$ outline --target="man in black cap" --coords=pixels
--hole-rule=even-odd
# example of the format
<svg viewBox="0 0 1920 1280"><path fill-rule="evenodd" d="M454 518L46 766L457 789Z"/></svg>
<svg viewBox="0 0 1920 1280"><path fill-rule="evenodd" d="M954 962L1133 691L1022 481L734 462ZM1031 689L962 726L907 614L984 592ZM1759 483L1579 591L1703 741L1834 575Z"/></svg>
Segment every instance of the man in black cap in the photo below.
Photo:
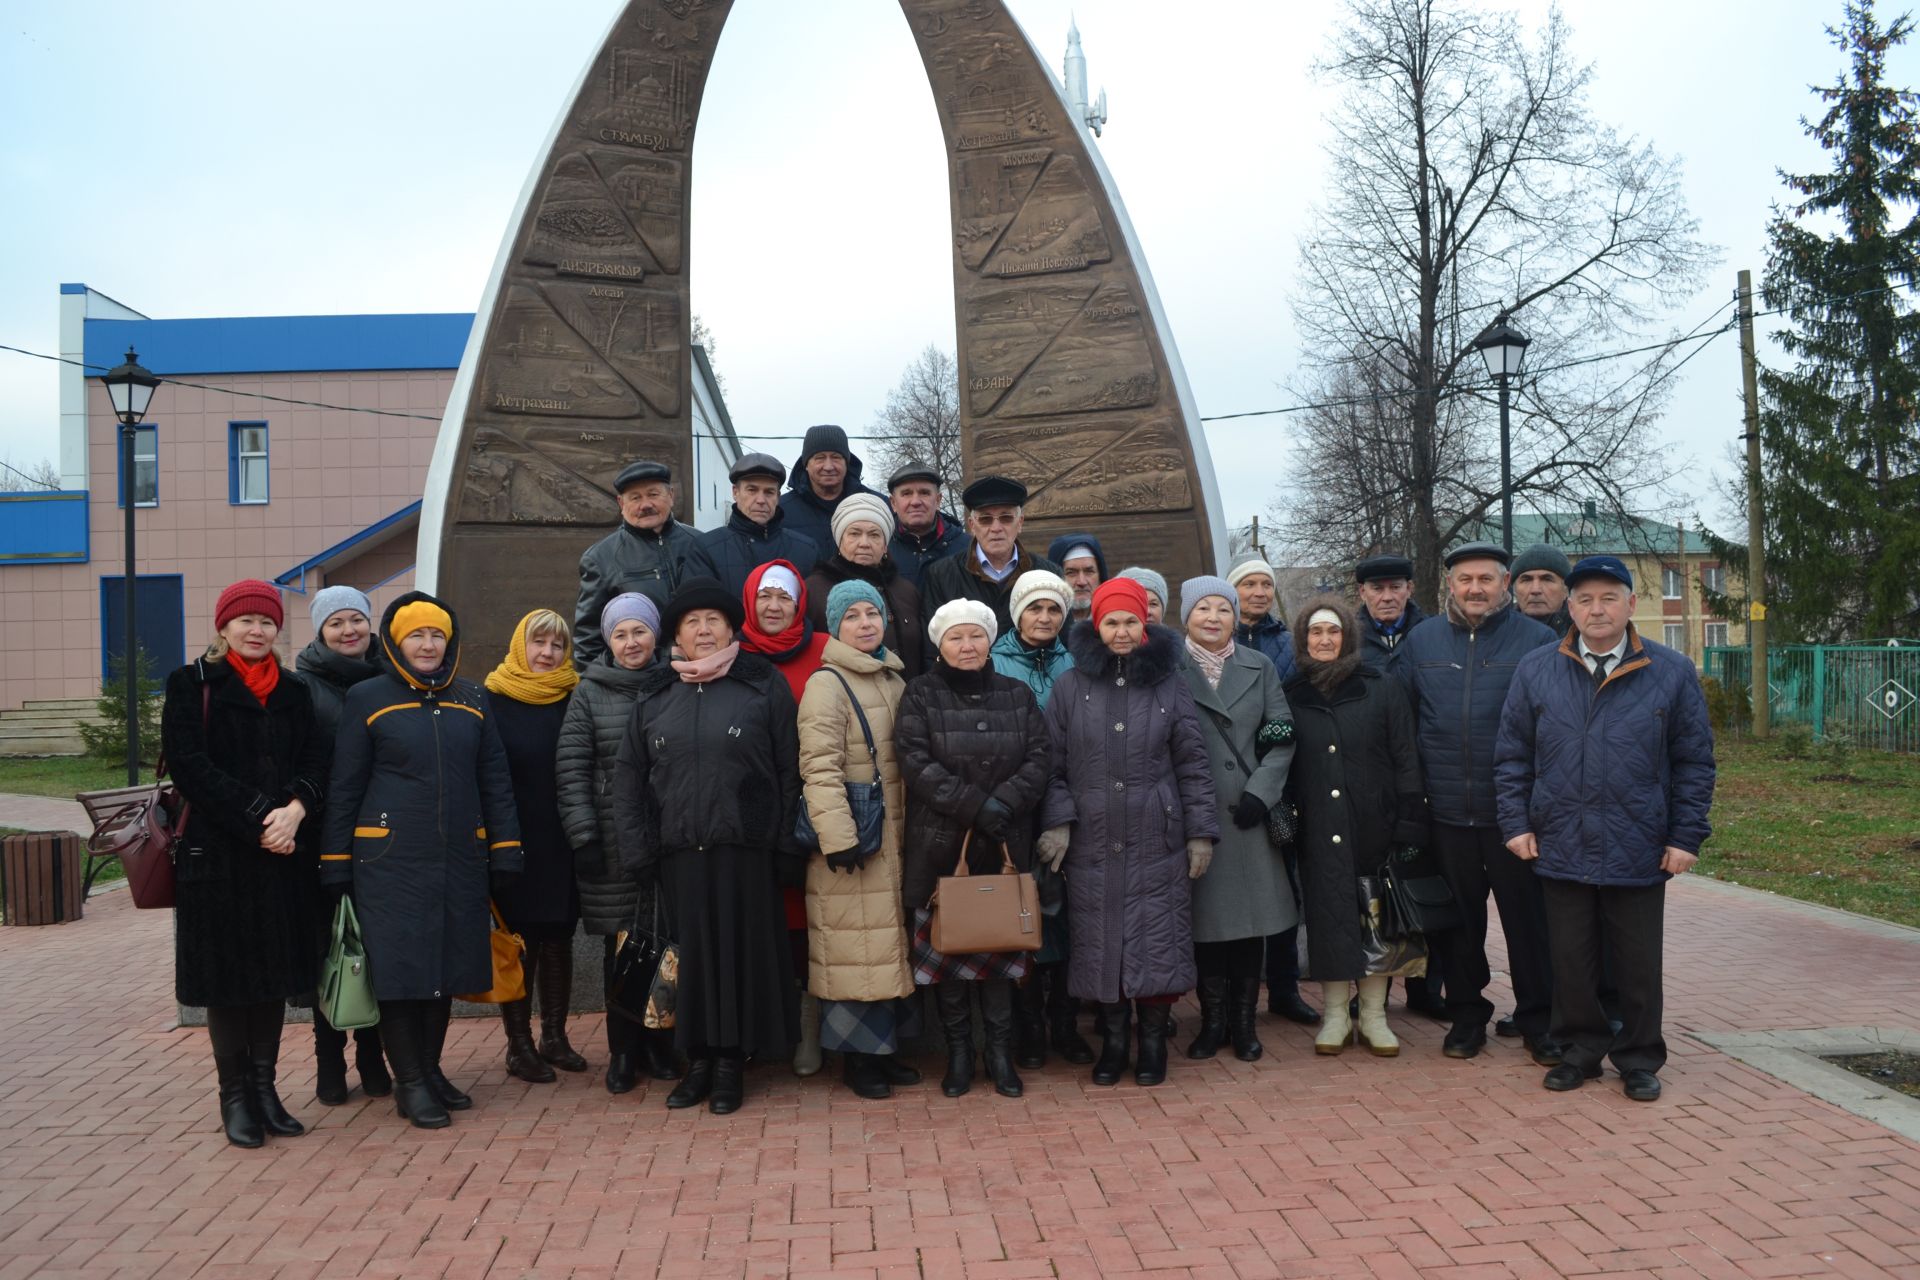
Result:
<svg viewBox="0 0 1920 1280"><path fill-rule="evenodd" d="M791 562L804 580L818 557L817 543L787 527L779 491L786 474L784 466L769 454L751 453L743 455L731 468L733 507L724 526L697 535L689 561L693 571L716 579L739 599L754 568L780 558Z"/></svg>
<svg viewBox="0 0 1920 1280"><path fill-rule="evenodd" d="M1557 1065L1560 1051L1549 1036L1551 985L1543 904L1539 883L1507 850L1499 832L1493 781L1494 749L1502 712L1516 665L1530 652L1557 639L1549 629L1517 612L1508 593L1508 553L1498 544L1474 542L1456 548L1445 558L1447 598L1441 615L1424 620L1400 645L1395 673L1414 701L1417 744L1426 784L1436 860L1462 910L1464 926L1428 941L1442 948L1449 1022L1442 1050L1450 1058L1473 1058L1484 1046L1494 1007L1483 994L1491 978L1485 947L1489 890L1498 904L1516 1003L1514 1021L1536 1063Z"/></svg>
<svg viewBox="0 0 1920 1280"><path fill-rule="evenodd" d="M831 532L831 517L842 499L851 494L875 492L862 484L863 462L851 452L846 431L837 425L826 424L809 427L804 436L803 449L793 468L788 491L779 498L779 506L786 517L785 526L788 531L808 537L817 547L830 553L836 544Z"/></svg>
<svg viewBox="0 0 1920 1280"><path fill-rule="evenodd" d="M1516 556L1512 564L1513 592L1517 606L1522 613L1546 625L1558 635L1566 634L1571 625L1566 603L1568 595L1569 558L1562 552L1544 542L1527 548Z"/></svg>
<svg viewBox="0 0 1920 1280"><path fill-rule="evenodd" d="M1685 655L1641 637L1631 623L1635 603L1630 570L1615 556L1583 558L1567 575L1573 628L1557 646L1531 652L1518 664L1495 749L1498 812L1506 845L1519 865L1533 869L1544 892L1552 949L1552 1032L1564 1055L1542 1080L1549 1091L1571 1091L1600 1075L1602 1058L1611 1057L1631 1100L1657 1100L1666 1050L1661 1028L1663 915L1666 881L1693 868L1706 838L1715 782L1713 736L1696 668ZM1610 963L1617 986L1618 1018L1606 1008L1602 975Z"/></svg>
<svg viewBox="0 0 1920 1280"><path fill-rule="evenodd" d="M909 461L897 469L889 479L889 500L895 515L895 531L888 548L898 571L918 588L922 586L925 569L935 561L948 557L965 541L965 533L958 518L941 510L941 477L937 469L924 462Z"/></svg>
<svg viewBox="0 0 1920 1280"><path fill-rule="evenodd" d="M685 565L698 536L693 529L673 519L675 496L670 469L665 463L644 459L631 462L616 476L615 487L622 525L589 547L580 558L579 592L574 623L574 662L581 670L597 660L606 648L598 629L601 610L612 597L627 592L642 592L663 609L680 581L688 575Z"/></svg>
<svg viewBox="0 0 1920 1280"><path fill-rule="evenodd" d="M969 539L956 553L927 567L921 592L924 615L929 619L943 605L953 599L972 599L992 608L1002 634L1011 629L1009 601L1014 583L1021 574L1038 568L1059 575L1059 565L1024 549L1019 543L1028 491L1023 484L1006 476L988 475L976 480L963 491Z"/></svg>
<svg viewBox="0 0 1920 1280"><path fill-rule="evenodd" d="M1360 655L1366 667L1386 673L1394 671L1400 644L1426 616L1412 597L1413 563L1408 557L1394 553L1386 553L1362 559L1356 566L1355 573L1360 611Z"/></svg>

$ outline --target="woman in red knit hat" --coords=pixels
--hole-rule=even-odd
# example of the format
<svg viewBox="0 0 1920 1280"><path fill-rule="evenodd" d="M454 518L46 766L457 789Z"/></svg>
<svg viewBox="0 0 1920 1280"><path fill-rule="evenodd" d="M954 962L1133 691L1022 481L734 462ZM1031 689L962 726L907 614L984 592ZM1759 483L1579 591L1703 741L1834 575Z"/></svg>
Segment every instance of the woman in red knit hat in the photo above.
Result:
<svg viewBox="0 0 1920 1280"><path fill-rule="evenodd" d="M318 889L315 857L302 825L321 800L329 764L306 687L283 672L273 650L284 619L279 591L267 582L246 579L223 590L215 607L216 636L204 656L172 673L167 680L162 725L162 750L175 784L191 809L176 857L176 996L181 1005L204 1006L219 1084L219 1105L226 1138L236 1146L259 1147L267 1133L289 1137L304 1132L276 1095L276 1073L285 1001L313 991L319 975L311 925Z"/></svg>

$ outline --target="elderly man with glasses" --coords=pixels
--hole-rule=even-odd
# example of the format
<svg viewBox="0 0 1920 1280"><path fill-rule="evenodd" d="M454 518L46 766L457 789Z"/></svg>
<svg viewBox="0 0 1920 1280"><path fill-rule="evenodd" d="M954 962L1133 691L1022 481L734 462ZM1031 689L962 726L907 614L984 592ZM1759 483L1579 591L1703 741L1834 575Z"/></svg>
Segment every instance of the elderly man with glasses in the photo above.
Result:
<svg viewBox="0 0 1920 1280"><path fill-rule="evenodd" d="M1028 496L1025 486L1015 479L989 474L967 486L962 495L967 514L968 541L953 554L926 567L922 587L922 609L928 620L943 605L955 599L971 599L992 608L1001 633L1012 629L1009 603L1014 585L1020 575L1037 569L1060 575L1062 567L1021 547L1019 540L1024 520L1023 508Z"/></svg>

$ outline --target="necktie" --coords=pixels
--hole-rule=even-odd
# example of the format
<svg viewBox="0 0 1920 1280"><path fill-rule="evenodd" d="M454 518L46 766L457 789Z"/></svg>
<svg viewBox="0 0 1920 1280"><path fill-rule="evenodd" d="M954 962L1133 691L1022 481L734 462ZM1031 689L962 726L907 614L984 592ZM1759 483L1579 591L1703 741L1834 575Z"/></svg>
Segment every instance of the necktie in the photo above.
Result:
<svg viewBox="0 0 1920 1280"><path fill-rule="evenodd" d="M1593 683L1596 689L1605 683L1607 672L1607 666L1613 659L1611 654L1593 654L1594 665L1592 676Z"/></svg>

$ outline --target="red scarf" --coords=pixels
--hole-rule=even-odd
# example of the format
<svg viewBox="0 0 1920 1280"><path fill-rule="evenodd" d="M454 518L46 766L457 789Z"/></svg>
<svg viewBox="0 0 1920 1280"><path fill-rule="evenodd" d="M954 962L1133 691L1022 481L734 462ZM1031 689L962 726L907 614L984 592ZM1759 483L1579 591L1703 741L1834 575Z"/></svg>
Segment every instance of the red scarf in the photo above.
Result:
<svg viewBox="0 0 1920 1280"><path fill-rule="evenodd" d="M281 669L274 655L270 652L258 662L251 662L243 658L237 651L229 649L226 659L242 679L249 692L264 706L279 682Z"/></svg>
<svg viewBox="0 0 1920 1280"><path fill-rule="evenodd" d="M807 593L805 577L787 560L775 560L753 569L746 581L743 594L745 617L739 636L743 650L767 656L777 663L794 656L812 640L811 624L807 617ZM775 566L784 567L798 579L800 593L793 622L781 633L770 636L761 629L757 620L756 604L761 581L768 569Z"/></svg>

